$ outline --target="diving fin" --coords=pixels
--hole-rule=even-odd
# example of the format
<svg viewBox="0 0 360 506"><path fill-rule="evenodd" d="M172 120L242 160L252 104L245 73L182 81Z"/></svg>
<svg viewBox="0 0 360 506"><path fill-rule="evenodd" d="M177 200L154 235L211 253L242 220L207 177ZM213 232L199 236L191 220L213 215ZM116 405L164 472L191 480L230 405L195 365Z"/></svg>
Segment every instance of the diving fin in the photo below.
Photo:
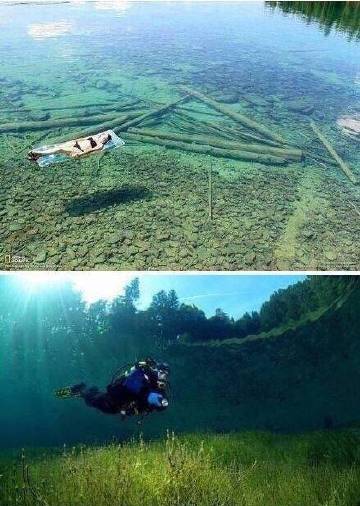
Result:
<svg viewBox="0 0 360 506"><path fill-rule="evenodd" d="M85 387L85 383L81 383L76 385L65 387L59 389L54 392L55 397L62 399L73 398L78 398L82 396L82 391Z"/></svg>

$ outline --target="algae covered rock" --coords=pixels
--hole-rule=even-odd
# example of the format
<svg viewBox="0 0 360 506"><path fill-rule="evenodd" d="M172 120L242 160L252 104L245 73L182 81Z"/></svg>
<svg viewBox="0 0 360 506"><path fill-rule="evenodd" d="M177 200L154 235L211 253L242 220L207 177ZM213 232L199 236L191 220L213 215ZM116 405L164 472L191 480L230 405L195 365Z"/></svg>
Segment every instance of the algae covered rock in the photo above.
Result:
<svg viewBox="0 0 360 506"><path fill-rule="evenodd" d="M112 86L111 85L107 80L103 79L98 79L95 83L95 88L103 90L108 88Z"/></svg>
<svg viewBox="0 0 360 506"><path fill-rule="evenodd" d="M343 133L351 137L358 138L360 138L360 115L353 115L355 116L345 115L347 116L342 116L338 118L336 122L338 127L341 129Z"/></svg>
<svg viewBox="0 0 360 506"><path fill-rule="evenodd" d="M166 231L157 231L156 234L156 240L159 241L165 241L170 239L170 233Z"/></svg>
<svg viewBox="0 0 360 506"><path fill-rule="evenodd" d="M337 253L333 250L326 250L324 253L325 258L330 261L335 261L337 258Z"/></svg>
<svg viewBox="0 0 360 506"><path fill-rule="evenodd" d="M217 92L214 96L215 99L220 102L228 104L233 104L237 103L239 99L239 95L237 91L225 91L223 92Z"/></svg>
<svg viewBox="0 0 360 506"><path fill-rule="evenodd" d="M313 113L315 109L314 105L309 99L305 98L298 98L300 99L296 99L288 101L287 101L286 105L288 110L292 112L308 115Z"/></svg>
<svg viewBox="0 0 360 506"><path fill-rule="evenodd" d="M39 111L34 111L29 114L29 119L32 121L45 121L49 119L50 118L50 114L49 112Z"/></svg>
<svg viewBox="0 0 360 506"><path fill-rule="evenodd" d="M115 233L110 235L108 239L108 242L111 244L115 244L120 242L125 238L123 234L121 232L119 233Z"/></svg>
<svg viewBox="0 0 360 506"><path fill-rule="evenodd" d="M266 100L260 96L253 94L249 94L251 93L242 95L242 98L246 100L249 104L256 106L263 107L267 106L268 104L267 100Z"/></svg>
<svg viewBox="0 0 360 506"><path fill-rule="evenodd" d="M14 222L9 225L8 230L11 232L16 232L22 229L24 225L22 223L18 222Z"/></svg>
<svg viewBox="0 0 360 506"><path fill-rule="evenodd" d="M34 262L37 263L41 263L45 262L45 261L47 257L47 252L43 250L40 250L36 256L35 255Z"/></svg>
<svg viewBox="0 0 360 506"><path fill-rule="evenodd" d="M249 252L246 256L245 254L244 260L246 265L251 265L255 262L256 258L256 254L253 252Z"/></svg>

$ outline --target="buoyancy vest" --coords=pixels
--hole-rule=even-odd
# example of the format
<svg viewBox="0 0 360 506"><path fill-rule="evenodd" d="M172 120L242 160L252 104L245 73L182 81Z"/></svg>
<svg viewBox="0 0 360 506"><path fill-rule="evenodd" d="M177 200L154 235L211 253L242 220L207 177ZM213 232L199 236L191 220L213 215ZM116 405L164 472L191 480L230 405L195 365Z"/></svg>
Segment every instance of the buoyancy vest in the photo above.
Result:
<svg viewBox="0 0 360 506"><path fill-rule="evenodd" d="M135 395L139 395L144 389L148 388L149 382L149 378L143 370L139 368L140 369L136 369L123 379L122 384L131 394Z"/></svg>

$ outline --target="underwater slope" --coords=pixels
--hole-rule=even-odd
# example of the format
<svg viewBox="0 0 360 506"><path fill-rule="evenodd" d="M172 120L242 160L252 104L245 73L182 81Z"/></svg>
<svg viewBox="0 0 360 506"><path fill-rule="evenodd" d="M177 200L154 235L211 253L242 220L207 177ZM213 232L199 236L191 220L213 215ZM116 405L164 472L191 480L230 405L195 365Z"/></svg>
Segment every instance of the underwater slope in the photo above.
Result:
<svg viewBox="0 0 360 506"><path fill-rule="evenodd" d="M346 292L328 307L307 315L298 323L283 329L274 329L269 333L240 340L236 339L199 345L178 345L171 350L171 360L175 376L173 380L175 423L182 429L208 428L217 430L260 429L295 431L346 425L360 421L360 400L358 394L358 385L360 381L360 343L359 339L360 307L360 288L357 280Z"/></svg>

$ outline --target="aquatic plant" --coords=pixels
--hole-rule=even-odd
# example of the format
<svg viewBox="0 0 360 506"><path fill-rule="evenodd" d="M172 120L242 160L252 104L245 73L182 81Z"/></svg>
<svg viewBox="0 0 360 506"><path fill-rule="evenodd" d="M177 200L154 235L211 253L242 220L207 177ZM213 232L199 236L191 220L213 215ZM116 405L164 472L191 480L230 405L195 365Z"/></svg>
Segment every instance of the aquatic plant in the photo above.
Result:
<svg viewBox="0 0 360 506"><path fill-rule="evenodd" d="M95 447L80 446L60 449L34 449L23 453L19 460L14 460L14 455L0 455L1 484L0 499L2 506L21 504L25 506L62 506L66 505L85 506L103 506L111 504L123 504L129 506L181 506L185 504L195 506L261 506L265 504L272 506L307 505L357 506L360 493L360 471L359 436L356 430L330 431L302 435L282 436L259 432L235 433L226 435L204 434L191 434L177 438L171 432L162 440L150 442L140 439L133 442Z"/></svg>

